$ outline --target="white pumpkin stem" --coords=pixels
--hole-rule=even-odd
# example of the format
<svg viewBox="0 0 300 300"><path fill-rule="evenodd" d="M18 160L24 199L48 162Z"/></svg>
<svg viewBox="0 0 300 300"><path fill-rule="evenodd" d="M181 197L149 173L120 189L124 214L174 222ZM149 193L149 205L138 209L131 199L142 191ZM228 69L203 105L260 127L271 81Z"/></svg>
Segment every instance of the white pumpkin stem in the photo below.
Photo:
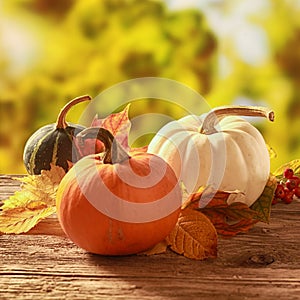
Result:
<svg viewBox="0 0 300 300"><path fill-rule="evenodd" d="M117 141L109 130L99 127L89 127L77 134L76 138L80 144L84 145L84 139L97 139L104 143L105 148L105 152L103 160L104 163L111 164L119 163L125 160L130 158L129 154L126 151L118 141Z"/></svg>
<svg viewBox="0 0 300 300"><path fill-rule="evenodd" d="M80 96L75 98L69 102L61 109L59 114L57 118L56 124L56 128L66 128L68 125L65 119L68 112L73 106L79 103L86 101L91 100L91 97L87 95L83 95L85 96Z"/></svg>
<svg viewBox="0 0 300 300"><path fill-rule="evenodd" d="M227 116L243 116L260 117L264 117L271 121L274 121L274 112L268 108L264 107L256 106L237 106L234 105L230 106L224 106L218 107L210 111L206 116L203 122L201 127L199 128L199 132L205 134L212 134L218 132L218 131L215 127L221 119Z"/></svg>

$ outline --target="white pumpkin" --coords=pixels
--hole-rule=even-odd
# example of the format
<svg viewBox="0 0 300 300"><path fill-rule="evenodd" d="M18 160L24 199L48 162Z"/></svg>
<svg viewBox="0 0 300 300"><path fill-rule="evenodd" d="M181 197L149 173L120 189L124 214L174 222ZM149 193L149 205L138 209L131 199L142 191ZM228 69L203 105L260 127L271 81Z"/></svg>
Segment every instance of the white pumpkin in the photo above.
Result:
<svg viewBox="0 0 300 300"><path fill-rule="evenodd" d="M174 170L177 176L183 183L189 193L195 192L202 186L209 186L216 190L229 191L238 191L244 194L243 202L250 206L256 201L261 194L268 180L270 172L270 164L269 153L263 137L259 131L251 124L236 115L253 116L264 116L273 121L274 113L265 108L257 107L228 106L216 108L207 114L199 116L189 115L177 121L173 121L165 125L155 136L149 144L148 152L161 156ZM240 197L235 201L242 201Z"/></svg>

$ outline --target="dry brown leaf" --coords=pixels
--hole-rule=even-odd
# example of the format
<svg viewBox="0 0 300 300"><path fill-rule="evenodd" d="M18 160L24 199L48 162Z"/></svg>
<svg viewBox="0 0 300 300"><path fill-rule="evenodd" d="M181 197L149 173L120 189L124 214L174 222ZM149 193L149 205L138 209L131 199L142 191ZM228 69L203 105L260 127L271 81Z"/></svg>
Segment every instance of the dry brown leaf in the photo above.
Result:
<svg viewBox="0 0 300 300"><path fill-rule="evenodd" d="M215 228L209 219L205 215L198 211L191 209L187 208L181 211L177 224L173 230L167 238L167 242L170 246L173 251L179 254L183 254L184 256L192 259L201 260L208 258L213 258L217 257L217 233Z"/></svg>
<svg viewBox="0 0 300 300"><path fill-rule="evenodd" d="M59 184L66 172L60 167L52 165L50 170L43 170L40 175L29 175L20 179L18 178L22 183L21 190L17 191L7 199L3 201L3 205L1 206L0 219L0 232L5 233L13 233L17 234L29 231L32 228L41 220L53 214L56 210L56 192Z"/></svg>
<svg viewBox="0 0 300 300"><path fill-rule="evenodd" d="M147 250L140 253L137 254L139 255L144 255L149 256L159 254L165 253L167 250L167 245L168 247L166 240L162 241L157 244L152 248Z"/></svg>

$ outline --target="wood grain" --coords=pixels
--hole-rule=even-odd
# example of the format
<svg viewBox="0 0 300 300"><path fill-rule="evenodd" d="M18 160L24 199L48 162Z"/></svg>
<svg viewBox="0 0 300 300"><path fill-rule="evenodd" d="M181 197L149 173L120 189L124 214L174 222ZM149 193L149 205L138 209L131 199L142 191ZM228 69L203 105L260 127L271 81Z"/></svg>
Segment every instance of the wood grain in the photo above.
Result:
<svg viewBox="0 0 300 300"><path fill-rule="evenodd" d="M270 224L258 223L250 232L231 238L218 238L218 258L199 261L189 260L170 251L164 254L151 256L104 257L90 254L74 245L63 233L55 216L44 220L27 234L21 235L0 235L0 299L146 299L244 299L300 299L300 203L296 201L289 205L279 204L272 209ZM0 176L0 199L4 199L18 189L20 184L9 176Z"/></svg>

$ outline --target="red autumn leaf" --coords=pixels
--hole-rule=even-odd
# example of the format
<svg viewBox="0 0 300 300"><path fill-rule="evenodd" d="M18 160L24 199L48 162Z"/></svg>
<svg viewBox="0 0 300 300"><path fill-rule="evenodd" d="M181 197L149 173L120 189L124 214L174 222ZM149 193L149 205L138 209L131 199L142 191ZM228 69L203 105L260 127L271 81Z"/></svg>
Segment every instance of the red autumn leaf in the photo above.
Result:
<svg viewBox="0 0 300 300"><path fill-rule="evenodd" d="M129 132L131 127L131 123L129 119L128 114L130 103L121 112L115 113L110 115L103 119L100 119L96 116L92 122L91 127L99 127L109 130L114 136L121 145L127 150L129 150L128 140ZM78 152L80 157L86 156L90 154L100 153L105 150L104 144L100 140L94 139L84 139L83 144L79 144L75 137L74 143Z"/></svg>
<svg viewBox="0 0 300 300"><path fill-rule="evenodd" d="M214 225L219 235L233 236L241 232L246 232L256 224L259 220L256 219L257 215L257 212L248 207L246 204L239 202L234 202L228 205L227 201L230 196L234 196L239 194L221 191L217 191L214 195L212 195L210 200L206 206L202 208L199 208L199 202L203 193L203 190L198 193L192 194L187 201L185 205L187 207L195 209L200 211L208 217ZM206 197L210 197L207 194Z"/></svg>
<svg viewBox="0 0 300 300"><path fill-rule="evenodd" d="M120 144L127 150L129 149L128 140L129 132L131 127L131 123L129 119L128 113L130 105L129 103L121 112L115 113L110 115L103 119L99 119L96 116L92 122L91 127L101 127L106 129L110 131Z"/></svg>

